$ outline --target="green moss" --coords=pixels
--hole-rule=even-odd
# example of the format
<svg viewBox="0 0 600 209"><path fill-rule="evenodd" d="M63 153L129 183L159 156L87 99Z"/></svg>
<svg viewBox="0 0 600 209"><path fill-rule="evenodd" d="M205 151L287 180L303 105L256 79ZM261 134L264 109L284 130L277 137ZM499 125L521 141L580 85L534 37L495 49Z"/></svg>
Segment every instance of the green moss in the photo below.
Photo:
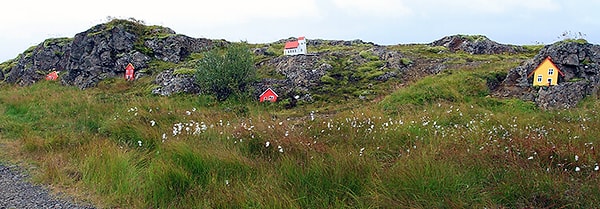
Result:
<svg viewBox="0 0 600 209"><path fill-rule="evenodd" d="M385 72L383 71L374 71L376 72L371 72L367 74L365 78L368 80L371 80L385 74Z"/></svg>
<svg viewBox="0 0 600 209"><path fill-rule="evenodd" d="M432 53L436 53L436 54L438 53L447 52L448 50L449 49L443 46L435 46L433 47L426 47L425 51Z"/></svg>
<svg viewBox="0 0 600 209"><path fill-rule="evenodd" d="M174 70L173 74L176 75L192 75L196 73L197 71L197 69L189 68L180 68L175 70Z"/></svg>
<svg viewBox="0 0 600 209"><path fill-rule="evenodd" d="M25 58L31 57L32 56L34 51L37 47L37 45L33 46L30 47L26 50L20 55L18 56L23 56Z"/></svg>
<svg viewBox="0 0 600 209"><path fill-rule="evenodd" d="M178 64L169 62L161 61L163 60L154 59L148 64L147 73L153 74L154 73L158 73L168 69L175 69L179 67Z"/></svg>
<svg viewBox="0 0 600 209"><path fill-rule="evenodd" d="M570 82L576 82L584 80L583 78L575 77L567 81Z"/></svg>
<svg viewBox="0 0 600 209"><path fill-rule="evenodd" d="M17 60L15 59L12 59L8 60L2 63L0 63L0 70L3 70L1 71L6 72L11 69L17 65Z"/></svg>
<svg viewBox="0 0 600 209"><path fill-rule="evenodd" d="M459 34L458 36L467 40L474 42L486 40L488 40L488 38L486 36L482 35L469 35Z"/></svg>
<svg viewBox="0 0 600 209"><path fill-rule="evenodd" d="M375 55L370 51L362 51L358 54L363 58L371 61L378 61L379 59L379 57Z"/></svg>
<svg viewBox="0 0 600 209"><path fill-rule="evenodd" d="M411 59L407 58L401 58L401 62L402 64L407 66L408 65L412 64L413 62Z"/></svg>
<svg viewBox="0 0 600 209"><path fill-rule="evenodd" d="M543 45L525 45L523 46L522 47L528 52L533 53L537 53L545 46Z"/></svg>
<svg viewBox="0 0 600 209"><path fill-rule="evenodd" d="M328 75L325 75L320 78L320 80L321 82L327 84L336 84L337 82L338 81L334 78Z"/></svg>
<svg viewBox="0 0 600 209"><path fill-rule="evenodd" d="M577 39L566 39L561 42L573 42L581 44L586 44L589 42L585 39L581 38Z"/></svg>
<svg viewBox="0 0 600 209"><path fill-rule="evenodd" d="M47 39L43 42L43 46L46 47L50 46L51 45L56 45L61 47L65 46L69 44L73 41L73 38L61 37L63 38L57 38Z"/></svg>
<svg viewBox="0 0 600 209"><path fill-rule="evenodd" d="M257 69L257 77L260 79L269 78L273 79L277 79L281 80L286 79L286 76L281 73L277 72L274 66L262 66L261 68Z"/></svg>

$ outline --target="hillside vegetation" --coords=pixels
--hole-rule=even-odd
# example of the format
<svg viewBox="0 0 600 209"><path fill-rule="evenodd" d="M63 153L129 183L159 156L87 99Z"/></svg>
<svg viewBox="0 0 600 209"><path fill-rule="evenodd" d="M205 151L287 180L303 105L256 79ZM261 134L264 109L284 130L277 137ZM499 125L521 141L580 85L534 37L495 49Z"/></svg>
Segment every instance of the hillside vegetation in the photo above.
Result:
<svg viewBox="0 0 600 209"><path fill-rule="evenodd" d="M320 46L319 51L342 51L355 54L366 60L363 71L350 64L351 56L326 61L333 67L324 75L323 90L314 92L316 99L293 107L282 103L262 103L234 98L222 101L207 95L176 94L168 97L150 94L156 84L150 75L128 83L122 78L109 78L86 90L50 81L40 81L30 86L22 87L3 83L0 87L0 159L31 168L35 181L49 185L56 190L90 201L99 207L118 208L526 208L593 208L600 204L600 154L595 150L600 142L599 102L593 94L573 108L566 110L541 110L532 102L491 97L490 87L500 82L510 69L533 57L541 47L530 46L524 51L512 54L471 54L459 51L450 53L445 47L415 44L388 46L384 49L406 55L404 62L414 70L384 82L375 82L367 74L391 71L377 66L378 59L367 52L363 46ZM264 78L281 77L267 65L256 72ZM423 72L432 63L442 63L446 67L438 73ZM361 99L355 92L369 90L376 93ZM254 55L257 63L278 55ZM278 44L256 46L279 52ZM192 54L185 63L201 58L201 54Z"/></svg>

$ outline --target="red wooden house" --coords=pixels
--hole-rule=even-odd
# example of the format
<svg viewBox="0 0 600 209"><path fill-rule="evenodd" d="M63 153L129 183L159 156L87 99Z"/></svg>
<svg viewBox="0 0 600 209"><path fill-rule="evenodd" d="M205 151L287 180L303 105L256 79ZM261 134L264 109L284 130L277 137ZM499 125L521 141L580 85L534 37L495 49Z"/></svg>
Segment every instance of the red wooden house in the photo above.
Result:
<svg viewBox="0 0 600 209"><path fill-rule="evenodd" d="M125 74L125 79L129 81L134 80L134 68L132 64L130 63L129 63L126 68L125 71L126 71Z"/></svg>
<svg viewBox="0 0 600 209"><path fill-rule="evenodd" d="M278 95L270 88L269 88L263 92L259 97L259 101L262 102L268 101L272 102L276 102Z"/></svg>
<svg viewBox="0 0 600 209"><path fill-rule="evenodd" d="M57 71L53 71L47 75L45 79L48 80L57 80L58 78L58 73Z"/></svg>

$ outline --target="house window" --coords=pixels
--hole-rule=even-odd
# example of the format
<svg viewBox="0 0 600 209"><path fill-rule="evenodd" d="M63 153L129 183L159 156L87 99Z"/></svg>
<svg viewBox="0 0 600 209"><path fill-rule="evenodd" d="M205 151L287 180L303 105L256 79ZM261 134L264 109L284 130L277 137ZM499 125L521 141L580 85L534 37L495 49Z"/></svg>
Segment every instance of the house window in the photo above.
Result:
<svg viewBox="0 0 600 209"><path fill-rule="evenodd" d="M269 95L268 100L274 100L274 96L270 96Z"/></svg>
<svg viewBox="0 0 600 209"><path fill-rule="evenodd" d="M538 83L541 83L543 78L543 76L542 75L538 75L537 80Z"/></svg>
<svg viewBox="0 0 600 209"><path fill-rule="evenodd" d="M554 69L550 68L549 70L548 68L548 75L553 75L554 73Z"/></svg>

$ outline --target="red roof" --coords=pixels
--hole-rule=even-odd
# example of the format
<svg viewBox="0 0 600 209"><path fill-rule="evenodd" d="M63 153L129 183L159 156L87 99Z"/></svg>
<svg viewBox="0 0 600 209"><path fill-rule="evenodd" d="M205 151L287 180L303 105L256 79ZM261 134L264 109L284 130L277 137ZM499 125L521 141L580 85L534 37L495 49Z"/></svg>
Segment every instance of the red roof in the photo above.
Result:
<svg viewBox="0 0 600 209"><path fill-rule="evenodd" d="M274 95L278 97L278 95L270 88L269 88L263 92L259 97L261 97L266 94L268 93L272 93Z"/></svg>
<svg viewBox="0 0 600 209"><path fill-rule="evenodd" d="M301 37L299 37L298 40L304 40L306 38L303 36Z"/></svg>
<svg viewBox="0 0 600 209"><path fill-rule="evenodd" d="M556 71L558 71L560 75L564 77L565 76L563 72L555 65L550 56L546 56L548 57L544 59L540 65L533 70L535 71L530 72L527 77L528 77L528 78L532 76L539 67L541 65L546 61L549 61L553 68L558 70Z"/></svg>
<svg viewBox="0 0 600 209"><path fill-rule="evenodd" d="M126 66L126 69L124 70L129 71L133 71L134 69L133 65L130 63Z"/></svg>
<svg viewBox="0 0 600 209"><path fill-rule="evenodd" d="M290 49L297 48L299 45L298 41L290 41L292 42L287 42L285 45L285 49Z"/></svg>
<svg viewBox="0 0 600 209"><path fill-rule="evenodd" d="M278 95L270 88L269 88L263 92L259 97L259 101L261 102L268 101L272 102L276 102Z"/></svg>

